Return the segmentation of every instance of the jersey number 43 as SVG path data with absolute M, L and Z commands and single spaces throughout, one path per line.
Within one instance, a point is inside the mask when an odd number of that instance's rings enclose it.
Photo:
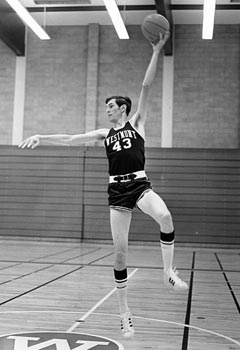
M 126 138 L 122 139 L 122 143 L 124 144 L 121 145 L 120 141 L 116 141 L 115 144 L 114 144 L 112 149 L 116 151 L 121 151 L 123 146 L 124 150 L 125 149 L 131 148 L 132 144 L 131 143 L 131 139 L 129 138 Z

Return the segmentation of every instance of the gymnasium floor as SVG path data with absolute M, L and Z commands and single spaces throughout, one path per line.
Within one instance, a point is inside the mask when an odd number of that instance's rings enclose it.
M 175 264 L 180 272 L 182 278 L 188 282 L 190 287 L 188 292 L 180 295 L 167 290 L 162 283 L 162 266 L 161 253 L 158 244 L 145 246 L 137 245 L 129 245 L 129 305 L 134 316 L 135 336 L 131 341 L 122 338 L 119 324 L 118 303 L 114 285 L 112 265 L 114 260 L 112 244 L 31 241 L 17 240 L 0 240 L 0 344 L 3 335 L 31 332 L 86 333 L 111 339 L 122 345 L 124 349 L 138 350 L 142 349 L 185 350 L 209 350 L 240 349 L 240 254 L 238 249 L 212 249 L 175 247 Z M 73 349 L 48 345 L 45 350 Z M 43 349 L 29 345 L 22 350 Z M 85 349 L 81 345 L 75 349 Z

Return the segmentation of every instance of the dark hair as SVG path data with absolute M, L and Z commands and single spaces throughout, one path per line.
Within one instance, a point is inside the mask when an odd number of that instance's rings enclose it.
M 125 104 L 126 106 L 126 112 L 127 116 L 128 116 L 131 110 L 131 107 L 132 103 L 130 98 L 129 97 L 117 96 L 111 96 L 107 98 L 106 97 L 105 103 L 107 104 L 110 100 L 115 99 L 117 105 L 120 107 L 120 106 Z

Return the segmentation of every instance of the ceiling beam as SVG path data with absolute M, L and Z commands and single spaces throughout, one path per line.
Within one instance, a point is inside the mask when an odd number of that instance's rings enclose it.
M 156 11 L 156 8 L 160 8 L 159 12 L 167 10 L 202 10 L 204 5 L 194 4 L 176 4 L 168 5 L 164 7 L 162 4 L 167 2 L 170 3 L 170 1 L 156 0 L 155 1 L 156 4 L 148 5 L 119 5 L 118 7 L 120 11 Z M 93 6 L 89 6 L 84 6 L 46 6 L 27 7 L 26 9 L 30 12 L 35 13 L 42 12 L 46 9 L 46 12 L 89 12 L 106 11 L 105 6 L 101 5 L 97 6 L 91 5 Z M 216 10 L 240 10 L 240 4 L 229 3 L 231 4 L 216 4 Z M 169 15 L 171 19 L 171 11 Z
M 25 26 L 13 9 L 4 1 L 0 1 L 0 39 L 18 56 L 25 56 Z
M 51 6 L 42 7 L 44 6 L 31 7 L 27 7 L 27 10 L 32 13 L 33 12 L 43 12 L 43 8 L 44 9 L 48 12 L 96 12 L 101 11 L 105 12 L 106 11 L 106 7 L 102 5 L 96 6 L 92 5 L 92 6 Z M 118 5 L 119 10 L 122 11 L 156 11 L 156 7 L 153 3 L 153 5 Z
M 155 3 L 157 12 L 167 18 L 168 21 L 170 25 L 170 37 L 166 43 L 164 49 L 165 55 L 168 56 L 172 56 L 173 54 L 173 22 L 171 8 L 171 0 L 155 0 Z
M 171 10 L 203 10 L 203 5 L 201 4 L 173 4 L 170 6 Z M 240 5 L 239 3 L 237 4 L 232 3 L 230 4 L 216 4 L 216 10 L 240 10 Z M 239 2 L 239 0 L 237 1 Z

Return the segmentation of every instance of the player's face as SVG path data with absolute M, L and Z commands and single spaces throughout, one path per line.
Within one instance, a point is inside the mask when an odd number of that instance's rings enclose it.
M 120 108 L 117 104 L 115 99 L 111 99 L 106 105 L 106 113 L 111 123 L 112 122 L 117 122 L 120 118 L 122 113 L 121 112 Z

